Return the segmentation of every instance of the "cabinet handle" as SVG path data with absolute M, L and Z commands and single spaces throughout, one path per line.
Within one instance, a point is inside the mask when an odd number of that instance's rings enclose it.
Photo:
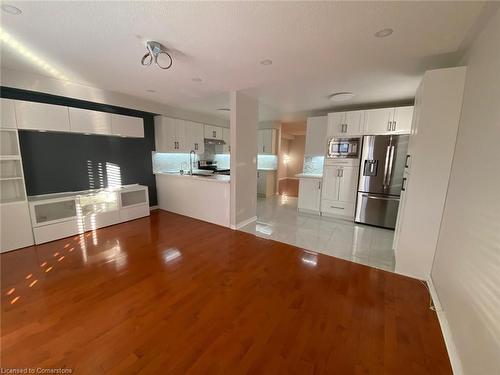
M 321 181 L 318 181 L 318 188 L 320 191 L 321 187 Z
M 344 207 L 333 206 L 329 206 L 332 208 L 339 209 L 344 209 Z
M 392 126 L 392 122 L 390 121 L 388 121 L 387 130 L 390 131 L 391 131 Z
M 345 133 L 349 132 L 348 131 L 348 124 L 345 124 Z
M 263 145 L 263 152 L 265 152 L 265 145 Z
M 198 143 L 195 143 L 194 145 L 194 149 L 197 150 L 198 150 Z
M 402 183 L 401 191 L 406 191 L 406 184 L 407 178 L 403 178 Z
M 406 156 L 405 164 L 405 168 L 408 168 L 409 166 L 410 155 L 408 153 Z
M 396 121 L 393 122 L 392 130 L 395 131 L 396 129 Z
M 213 131 L 213 138 L 216 138 L 216 131 Z

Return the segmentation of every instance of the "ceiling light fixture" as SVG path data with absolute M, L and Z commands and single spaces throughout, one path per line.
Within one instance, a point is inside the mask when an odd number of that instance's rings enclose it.
M 191 79 L 193 80 L 191 81 L 196 82 L 202 82 L 202 79 L 198 77 L 195 77 Z
M 260 64 L 263 65 L 272 65 L 273 62 L 271 61 L 273 60 L 267 59 L 260 61 Z
M 378 38 L 382 38 L 390 36 L 394 31 L 392 28 L 385 28 L 378 31 L 373 35 Z
M 147 89 L 146 91 L 150 93 L 154 93 L 157 91 L 152 89 Z
M 142 57 L 141 62 L 142 66 L 149 66 L 154 62 L 158 67 L 165 70 L 170 68 L 172 66 L 173 62 L 171 55 L 167 52 L 167 48 L 160 43 L 155 41 L 147 41 L 146 46 L 148 52 Z M 165 65 L 161 65 L 158 60 L 161 55 L 168 57 L 168 61 Z
M 2 4 L 1 7 L 2 11 L 12 15 L 18 15 L 22 14 L 22 10 L 12 5 L 6 4 Z
M 352 99 L 355 95 L 351 92 L 339 92 L 330 95 L 327 97 L 331 100 L 340 102 L 341 101 L 346 101 Z

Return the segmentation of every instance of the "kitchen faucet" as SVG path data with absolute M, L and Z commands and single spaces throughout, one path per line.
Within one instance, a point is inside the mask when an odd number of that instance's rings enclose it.
M 190 153 L 190 175 L 193 175 L 193 164 L 192 155 L 194 155 L 196 159 L 196 152 L 193 150 L 191 150 Z

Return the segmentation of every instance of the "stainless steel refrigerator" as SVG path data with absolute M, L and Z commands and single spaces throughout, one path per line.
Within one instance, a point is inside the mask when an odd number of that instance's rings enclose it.
M 364 136 L 362 149 L 355 220 L 356 222 L 394 229 L 396 223 L 401 191 L 409 137 L 408 135 L 380 135 L 376 136 Z

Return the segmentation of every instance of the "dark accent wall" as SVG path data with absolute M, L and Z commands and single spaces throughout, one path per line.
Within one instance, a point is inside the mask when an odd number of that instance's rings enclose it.
M 28 195 L 33 195 L 107 187 L 109 181 L 119 181 L 123 184 L 137 183 L 148 186 L 150 206 L 157 205 L 156 185 L 152 169 L 152 152 L 155 148 L 153 113 L 145 112 L 114 106 L 36 92 L 5 87 L 0 87 L 0 97 L 74 107 L 144 118 L 144 138 L 126 138 L 111 136 L 89 135 L 70 133 L 46 132 L 19 130 L 20 147 L 23 160 L 23 167 Z

